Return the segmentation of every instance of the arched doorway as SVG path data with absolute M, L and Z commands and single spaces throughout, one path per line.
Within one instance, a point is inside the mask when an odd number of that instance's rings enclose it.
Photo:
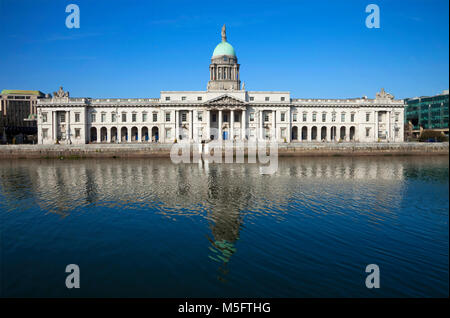
M 95 127 L 91 127 L 90 130 L 90 142 L 97 142 L 97 129 Z
M 340 128 L 340 139 L 343 141 L 347 140 L 346 139 L 346 127 L 344 126 Z
M 355 127 L 353 126 L 351 127 L 350 128 L 350 139 L 352 142 L 355 138 Z
M 326 127 L 322 127 L 321 130 L 321 137 L 320 137 L 322 141 L 326 141 L 327 137 L 327 129 Z
M 331 140 L 333 141 L 337 140 L 336 139 L 337 128 L 334 126 L 332 126 L 331 129 Z
M 222 139 L 224 140 L 228 140 L 229 136 L 227 127 L 226 129 L 225 127 L 222 133 L 223 134 Z
M 138 141 L 138 131 L 137 127 L 132 127 L 131 132 L 131 141 Z
M 141 130 L 141 141 L 148 141 L 149 139 L 148 129 L 147 127 L 143 127 Z
M 127 142 L 128 140 L 128 129 L 126 127 L 122 127 L 121 130 L 121 142 Z
M 101 137 L 101 142 L 106 142 L 107 140 L 107 129 L 106 127 L 102 127 L 100 131 Z
M 152 128 L 152 142 L 158 142 L 159 138 L 159 131 L 158 126 L 157 128 L 156 126 Z
M 315 126 L 313 126 L 311 132 L 311 139 L 315 141 L 317 140 L 318 133 L 317 132 L 317 127 Z
M 295 125 L 292 129 L 292 140 L 296 140 L 297 142 L 298 138 L 298 127 L 296 126 Z
M 302 127 L 301 138 L 302 141 L 307 141 L 308 135 L 307 127 Z
M 112 127 L 111 130 L 111 142 L 117 142 L 117 129 L 116 127 Z

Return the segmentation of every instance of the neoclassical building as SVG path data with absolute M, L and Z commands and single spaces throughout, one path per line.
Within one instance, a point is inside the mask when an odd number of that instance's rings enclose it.
M 225 25 L 222 29 L 222 40 L 214 50 L 209 68 L 209 80 L 206 91 L 161 91 L 159 98 L 123 98 L 117 99 L 73 98 L 60 87 L 59 91 L 38 100 L 38 143 L 43 144 L 65 143 L 72 144 L 99 143 L 157 142 L 162 143 L 185 142 L 199 142 L 215 139 L 232 140 L 276 140 L 280 142 L 402 142 L 404 125 L 404 100 L 396 100 L 382 89 L 373 100 L 366 97 L 343 99 L 305 99 L 291 98 L 289 91 L 247 91 L 240 81 L 240 65 L 234 49 L 227 41 Z

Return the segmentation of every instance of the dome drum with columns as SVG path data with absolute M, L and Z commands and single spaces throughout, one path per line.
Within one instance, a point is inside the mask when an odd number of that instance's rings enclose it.
M 210 66 L 210 80 L 207 89 L 210 90 L 240 90 L 240 81 L 238 60 L 236 56 L 234 48 L 227 41 L 225 24 L 222 28 L 222 42 L 217 45 L 213 53 Z

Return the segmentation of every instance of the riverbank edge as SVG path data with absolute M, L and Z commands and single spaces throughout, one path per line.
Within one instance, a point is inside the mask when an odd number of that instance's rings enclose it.
M 85 145 L 0 145 L 0 159 L 50 159 L 57 158 L 72 159 L 95 158 L 168 158 L 173 144 L 89 144 Z M 319 156 L 382 156 L 437 155 L 449 155 L 449 143 L 406 143 L 336 143 L 332 144 L 324 143 L 300 143 L 278 144 L 278 154 L 280 157 Z M 197 143 L 193 148 L 198 149 Z M 245 150 L 245 156 L 248 150 Z

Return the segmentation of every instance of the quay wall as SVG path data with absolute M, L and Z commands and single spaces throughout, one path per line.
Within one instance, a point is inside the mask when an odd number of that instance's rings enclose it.
M 0 159 L 29 159 L 62 158 L 74 159 L 83 158 L 145 158 L 158 157 L 168 158 L 173 144 L 87 144 L 85 145 L 0 145 Z M 280 157 L 291 156 L 343 156 L 406 155 L 449 155 L 449 143 L 413 143 L 405 142 L 403 143 L 300 143 L 278 144 L 278 153 Z M 193 148 L 198 150 L 198 143 Z

